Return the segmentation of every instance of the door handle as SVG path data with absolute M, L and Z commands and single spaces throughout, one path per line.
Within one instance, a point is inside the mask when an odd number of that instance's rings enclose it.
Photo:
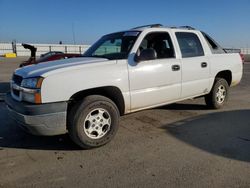
M 202 68 L 206 68 L 207 67 L 207 63 L 206 62 L 202 62 L 201 65 Z
M 180 66 L 178 65 L 172 65 L 172 71 L 179 71 L 180 70 Z

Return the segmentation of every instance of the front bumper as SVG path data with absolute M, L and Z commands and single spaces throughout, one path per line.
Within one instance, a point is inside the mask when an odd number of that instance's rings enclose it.
M 22 102 L 15 101 L 10 94 L 6 94 L 5 102 L 11 118 L 15 120 L 18 124 L 28 132 L 35 135 L 44 135 L 49 136 L 63 134 L 67 132 L 66 124 L 67 108 L 67 102 L 61 102 L 45 104 L 33 104 Z

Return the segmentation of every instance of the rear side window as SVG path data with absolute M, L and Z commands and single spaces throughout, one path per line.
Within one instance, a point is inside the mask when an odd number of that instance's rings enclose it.
M 204 56 L 204 51 L 203 49 L 200 41 L 196 34 L 192 33 L 182 32 L 176 32 L 176 36 L 179 44 L 182 55 L 183 58 L 192 57 Z
M 215 54 L 221 54 L 226 52 L 222 49 L 224 48 L 221 48 L 219 44 L 214 41 L 209 35 L 203 32 L 202 33 L 208 44 L 212 53 Z

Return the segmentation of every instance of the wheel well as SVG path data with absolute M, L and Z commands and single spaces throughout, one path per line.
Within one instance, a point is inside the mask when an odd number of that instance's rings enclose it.
M 74 104 L 81 100 L 85 97 L 91 95 L 99 95 L 104 96 L 112 100 L 116 105 L 119 110 L 121 116 L 122 114 L 123 116 L 125 109 L 125 105 L 123 96 L 119 88 L 112 86 L 108 86 L 106 87 L 102 87 L 90 89 L 80 91 L 71 96 L 69 101 L 68 110 L 69 111 Z
M 224 78 L 227 82 L 230 87 L 232 80 L 232 75 L 231 71 L 227 70 L 226 70 L 224 71 L 219 72 L 216 76 L 216 78 Z

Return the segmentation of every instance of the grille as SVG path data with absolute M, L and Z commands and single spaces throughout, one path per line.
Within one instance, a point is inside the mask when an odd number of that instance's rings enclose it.
M 18 85 L 20 86 L 23 79 L 21 76 L 17 75 L 14 74 L 12 80 L 13 78 L 13 82 Z
M 14 74 L 12 78 L 12 80 L 14 83 L 15 84 L 19 86 L 21 86 L 21 83 L 23 79 L 21 76 L 17 75 Z M 17 97 L 20 97 L 20 91 L 13 88 L 12 89 L 12 94 Z
M 18 91 L 14 89 L 13 90 L 13 94 L 19 97 L 20 91 Z

